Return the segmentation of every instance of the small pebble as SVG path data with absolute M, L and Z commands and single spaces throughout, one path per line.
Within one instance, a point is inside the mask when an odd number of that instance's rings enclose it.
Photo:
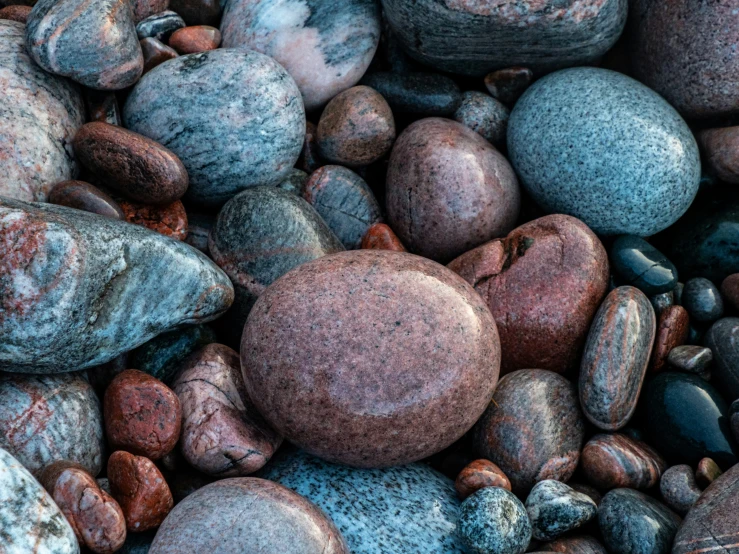
M 695 374 L 709 382 L 711 375 L 710 367 L 713 360 L 713 355 L 710 348 L 694 345 L 682 345 L 674 348 L 670 351 L 667 360 L 668 364 L 671 368 Z
M 687 280 L 684 287 L 681 300 L 681 304 L 687 310 L 691 320 L 703 323 L 708 323 L 713 322 L 722 317 L 724 311 L 723 302 L 721 295 L 717 287 L 708 279 L 698 277 Z
M 406 252 L 406 249 L 389 226 L 383 223 L 375 223 L 368 228 L 362 240 L 361 249 L 368 249 L 388 250 L 400 252 Z
M 525 505 L 531 524 L 533 538 L 542 541 L 549 541 L 558 537 L 565 533 L 582 526 L 597 516 L 597 507 L 595 502 L 587 495 L 577 492 L 567 485 L 558 481 L 550 480 L 544 480 L 536 484 L 526 499 Z
M 530 69 L 523 67 L 509 67 L 511 68 L 499 69 L 485 76 L 484 83 L 490 94 L 505 104 L 513 105 L 528 87 L 531 83 L 533 79 L 533 73 Z
M 113 219 L 121 220 L 125 220 L 125 215 L 118 204 L 109 196 L 96 187 L 86 182 L 73 180 L 60 182 L 53 187 L 49 193 L 48 202 L 93 213 Z
M 165 43 L 173 32 L 186 26 L 184 20 L 176 13 L 170 10 L 166 10 L 143 19 L 136 24 L 136 32 L 139 39 L 154 38 Z
M 91 122 L 97 121 L 117 126 L 121 126 L 122 124 L 120 108 L 116 94 L 112 92 L 99 91 L 87 88 L 85 88 L 83 93 L 88 115 Z
M 505 142 L 507 124 L 510 112 L 502 103 L 488 95 L 477 91 L 470 91 L 463 94 L 461 103 L 454 115 L 455 120 L 476 132 L 499 149 Z
M 669 306 L 659 315 L 654 345 L 652 351 L 652 355 L 650 361 L 650 369 L 653 373 L 661 371 L 667 367 L 669 353 L 675 348 L 683 345 L 688 338 L 689 332 L 689 317 L 687 311 L 681 306 Z
M 32 9 L 30 6 L 18 5 L 11 5 L 0 9 L 0 19 L 4 19 L 14 21 L 25 24 Z
M 462 102 L 462 94 L 456 83 L 448 77 L 442 75 L 429 73 L 409 73 L 403 74 L 378 72 L 365 75 L 360 84 L 373 88 L 383 96 L 395 114 L 412 114 L 422 116 L 429 116 L 452 117 Z
M 187 216 L 182 202 L 178 200 L 164 205 L 148 205 L 121 200 L 119 205 L 124 214 L 126 222 L 142 226 L 168 237 L 182 241 L 187 237 Z
M 710 458 L 702 458 L 698 464 L 695 476 L 697 484 L 704 489 L 706 488 L 722 474 L 722 472 L 718 465 Z
M 478 459 L 467 465 L 458 475 L 455 482 L 455 488 L 461 499 L 463 500 L 478 490 L 487 487 L 498 487 L 511 491 L 511 483 L 500 468 L 496 465 L 488 460 L 482 459 Z
M 168 45 L 182 55 L 198 53 L 216 49 L 221 44 L 221 34 L 219 30 L 213 27 L 205 25 L 185 27 L 173 32 L 168 41 Z
M 692 468 L 688 465 L 683 464 L 670 467 L 663 474 L 660 480 L 660 491 L 663 499 L 667 505 L 679 515 L 685 516 L 701 495 L 701 491 L 696 482 Z
M 671 292 L 677 284 L 677 270 L 667 257 L 644 239 L 631 235 L 622 235 L 615 240 L 611 249 L 610 256 L 613 269 L 626 284 L 636 287 L 649 296 Z
M 148 72 L 165 61 L 175 58 L 179 56 L 176 50 L 164 44 L 156 38 L 150 37 L 141 40 L 140 43 L 144 58 L 144 73 Z
M 525 508 L 519 499 L 507 490 L 496 487 L 488 487 L 479 490 L 466 499 L 461 505 L 458 527 L 463 540 L 474 554 L 524 554 L 532 537 L 532 528 Z M 503 521 L 507 522 L 504 526 L 497 523 Z
M 652 296 L 649 298 L 657 316 L 659 317 L 664 310 L 669 307 L 678 304 L 675 300 L 674 290 L 672 291 Z
M 667 466 L 660 454 L 647 444 L 619 433 L 595 435 L 584 447 L 581 456 L 581 467 L 589 482 L 600 489 L 606 490 L 619 487 L 639 489 L 649 489 L 658 483 L 661 475 Z

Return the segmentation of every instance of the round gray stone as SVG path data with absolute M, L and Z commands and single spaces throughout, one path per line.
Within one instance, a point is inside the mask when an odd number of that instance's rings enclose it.
M 526 551 L 531 539 L 532 529 L 526 510 L 518 498 L 507 490 L 496 487 L 488 487 L 479 490 L 464 501 L 461 506 L 459 522 L 459 531 L 470 550 L 477 554 L 521 554 Z
M 533 535 L 537 540 L 546 541 L 552 540 L 569 531 L 579 527 L 594 518 L 597 514 L 597 505 L 590 497 L 573 489 L 566 484 L 555 480 L 544 480 L 535 485 L 525 502 L 526 509 L 532 525 Z
M 531 86 L 516 104 L 509 120 L 507 140 L 510 158 L 525 188 L 538 204 L 549 213 L 564 213 L 580 218 L 597 233 L 605 235 L 626 234 L 649 236 L 670 226 L 686 211 L 697 193 L 700 179 L 700 160 L 696 142 L 688 126 L 666 101 L 642 84 L 624 75 L 605 69 L 583 67 L 564 70 L 548 75 Z

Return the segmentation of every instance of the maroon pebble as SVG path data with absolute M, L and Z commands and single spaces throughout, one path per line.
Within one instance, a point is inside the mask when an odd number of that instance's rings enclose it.
M 25 24 L 32 9 L 30 6 L 18 5 L 11 5 L 0 9 L 0 19 L 11 20 Z
M 131 4 L 133 9 L 135 22 L 137 23 L 144 19 L 156 14 L 163 12 L 169 8 L 170 0 L 131 0 Z
M 96 187 L 83 181 L 71 180 L 73 181 L 64 181 L 55 185 L 49 193 L 48 202 L 54 204 L 65 206 L 89 212 L 114 219 L 123 220 L 125 216 L 119 205 L 113 199 Z
M 485 78 L 484 83 L 490 94 L 495 98 L 506 104 L 513 104 L 523 93 L 533 80 L 533 73 L 530 69 L 523 67 L 510 67 L 512 68 L 501 69 L 488 74 Z
M 376 223 L 369 227 L 362 240 L 361 248 L 365 249 L 388 250 L 400 252 L 406 252 L 406 249 L 389 226 L 383 223 Z
M 463 468 L 455 480 L 455 488 L 460 498 L 463 500 L 475 492 L 486 487 L 497 487 L 511 491 L 511 484 L 509 480 L 503 472 L 497 465 L 490 461 L 485 459 L 480 459 L 472 462 Z
M 699 463 L 696 470 L 696 481 L 698 485 L 704 489 L 706 488 L 722 474 L 722 471 L 715 461 L 710 458 L 702 458 Z
M 701 491 L 696 482 L 692 468 L 688 465 L 683 464 L 670 467 L 662 474 L 660 481 L 660 491 L 663 499 L 669 507 L 681 516 L 685 516 L 701 495 Z
M 502 344 L 502 373 L 534 367 L 562 373 L 575 365 L 594 315 L 607 290 L 608 276 L 608 259 L 604 247 L 592 231 L 581 221 L 567 215 L 549 215 L 518 227 L 504 239 L 493 241 L 466 253 L 450 263 L 449 267 L 473 285 L 486 302 L 496 321 Z
M 297 163 L 296 167 L 304 171 L 309 174 L 316 170 L 324 164 L 319 153 L 317 133 L 317 126 L 313 123 L 307 120 L 306 125 L 306 133 L 302 150 Z
M 606 550 L 595 538 L 588 536 L 573 536 L 569 537 L 561 538 L 543 545 L 542 548 L 549 551 L 566 554 L 607 554 Z
M 581 456 L 581 467 L 588 481 L 596 487 L 602 490 L 625 487 L 625 488 L 646 489 L 657 484 L 663 471 L 666 467 L 666 463 L 660 455 L 646 443 L 633 439 L 623 434 L 600 434 L 593 437 L 584 447 Z
M 182 55 L 199 53 L 217 49 L 221 42 L 221 33 L 217 28 L 205 25 L 185 27 L 175 31 L 170 37 L 168 41 L 169 46 Z
M 151 230 L 178 240 L 183 240 L 187 237 L 188 224 L 186 212 L 182 202 L 178 200 L 169 204 L 156 206 L 140 204 L 127 201 L 118 201 L 127 222 L 143 226 Z
M 697 136 L 703 152 L 703 160 L 709 171 L 720 180 L 729 184 L 739 184 L 739 126 L 710 129 L 699 132 Z
M 140 43 L 144 58 L 144 73 L 146 73 L 155 67 L 168 60 L 178 57 L 179 55 L 176 50 L 166 45 L 157 39 L 152 37 L 141 39 Z
M 729 302 L 733 308 L 739 310 L 739 273 L 735 273 L 726 277 L 721 284 L 721 293 L 725 300 Z
M 660 313 L 656 333 L 650 364 L 652 372 L 658 372 L 667 368 L 667 364 L 669 353 L 676 347 L 683 345 L 688 338 L 689 328 L 689 316 L 686 310 L 682 306 L 674 305 L 666 308 Z

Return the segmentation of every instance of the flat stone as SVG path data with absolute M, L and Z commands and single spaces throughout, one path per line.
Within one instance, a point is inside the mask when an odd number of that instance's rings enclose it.
M 711 349 L 695 345 L 683 345 L 673 348 L 670 352 L 667 360 L 670 368 L 695 374 L 706 380 L 710 380 L 711 374 L 710 366 L 713 360 L 713 355 Z
M 118 126 L 122 126 L 120 107 L 115 92 L 109 91 L 100 91 L 87 88 L 83 88 L 83 95 L 88 116 L 89 121 L 98 121 Z
M 549 551 L 567 554 L 607 554 L 605 548 L 594 538 L 590 536 L 573 536 L 562 538 L 545 544 L 541 547 Z
M 408 463 L 430 456 L 451 445 L 472 427 L 488 405 L 499 373 L 500 346 L 494 320 L 476 292 L 453 272 L 431 261 L 405 253 L 375 250 L 358 250 L 331 255 L 303 264 L 282 277 L 261 294 L 248 317 L 241 344 L 241 361 L 247 392 L 267 421 L 289 441 L 324 459 L 359 467 L 381 467 Z
M 305 116 L 298 89 L 283 68 L 273 60 L 257 52 L 221 49 L 213 51 L 183 56 L 156 67 L 145 75 L 130 94 L 124 107 L 124 123 L 127 128 L 150 138 L 174 152 L 181 160 L 188 172 L 190 183 L 186 198 L 193 202 L 208 205 L 220 205 L 240 191 L 256 185 L 276 185 L 287 175 L 299 156 L 305 133 Z
M 163 332 L 184 324 L 205 322 L 215 318 L 229 307 L 233 298 L 233 289 L 226 275 L 207 258 L 190 247 L 142 228 L 77 210 L 49 204 L 31 204 L 3 199 L 0 203 L 0 249 L 15 245 L 16 256 L 2 258 L 0 273 L 5 284 L 1 294 L 5 317 L 0 322 L 0 361 L 5 371 L 51 373 L 87 368 L 104 363 Z
M 645 443 L 620 433 L 612 434 L 599 434 L 590 439 L 583 449 L 581 456 L 581 467 L 589 482 L 601 490 L 620 488 L 647 489 L 656 485 L 667 465 L 659 453 Z
M 466 253 L 450 263 L 449 267 L 473 285 L 486 302 L 496 321 L 501 339 L 503 373 L 532 367 L 564 372 L 578 362 L 592 320 L 606 292 L 608 284 L 608 261 L 604 247 L 592 231 L 579 220 L 565 215 L 552 215 L 537 219 L 518 227 L 505 238 L 490 242 Z
M 695 476 L 697 484 L 701 487 L 705 489 L 722 474 L 722 472 L 718 465 L 710 458 L 702 458 L 697 467 Z
M 708 129 L 699 132 L 697 137 L 704 155 L 703 160 L 707 167 L 709 172 L 725 183 L 732 184 L 739 184 L 739 142 L 739 126 Z M 739 96 L 736 104 L 739 106 Z
M 479 490 L 461 504 L 459 520 L 459 533 L 471 552 L 478 554 L 524 554 L 531 539 L 532 527 L 523 504 L 510 492 L 500 488 L 492 487 Z
M 143 204 L 135 202 L 120 200 L 119 204 L 127 222 L 144 227 L 152 231 L 179 241 L 184 241 L 188 231 L 188 224 L 186 212 L 183 203 L 178 200 L 162 205 Z
M 454 119 L 479 134 L 494 146 L 499 147 L 505 144 L 507 124 L 510 112 L 501 102 L 486 94 L 476 91 L 468 91 L 463 94 L 462 101 L 454 115 Z
M 0 374 L 0 447 L 12 455 L 37 477 L 46 466 L 57 460 L 75 461 L 84 467 L 95 477 L 102 469 L 104 444 L 102 412 L 98 399 L 89 383 L 80 373 L 66 373 L 59 375 L 44 376 Z
M 576 491 L 565 484 L 554 480 L 544 480 L 536 484 L 526 499 L 525 506 L 531 523 L 533 538 L 543 541 L 551 540 L 567 532 L 582 526 L 597 516 L 597 505 L 590 497 Z
M 524 67 L 517 66 L 496 70 L 485 76 L 484 83 L 489 93 L 495 98 L 506 104 L 513 105 L 533 81 L 533 73 L 531 69 Z
M 703 323 L 710 323 L 720 318 L 723 314 L 724 310 L 723 301 L 719 290 L 710 280 L 700 277 L 688 279 L 685 283 L 682 295 L 681 304 L 688 312 L 692 321 Z
M 73 154 L 72 139 L 85 120 L 85 110 L 78 86 L 65 79 L 49 74 L 38 67 L 28 55 L 25 48 L 25 27 L 20 23 L 0 18 L 0 94 L 4 99 L 3 116 L 0 120 L 0 133 L 4 138 L 0 143 L 0 196 L 27 201 L 45 201 L 50 190 L 58 182 L 76 178 L 78 167 Z
M 651 358 L 649 363 L 651 372 L 657 372 L 661 371 L 667 367 L 668 358 L 671 351 L 682 345 L 687 341 L 689 333 L 689 323 L 690 319 L 687 310 L 681 306 L 671 306 L 664 309 L 659 316 Z
M 221 17 L 221 6 L 219 0 L 170 0 L 170 7 L 184 19 L 188 25 L 218 25 Z
M 136 23 L 136 32 L 139 39 L 142 40 L 146 38 L 154 38 L 160 41 L 166 42 L 175 30 L 186 27 L 185 22 L 179 14 L 170 10 L 167 10 L 154 14 Z
M 488 460 L 480 459 L 472 462 L 466 466 L 458 475 L 455 481 L 455 488 L 461 500 L 463 500 L 478 490 L 486 487 L 493 486 L 505 489 L 511 491 L 511 484 L 508 478 L 498 466 Z
M 383 223 L 375 223 L 368 228 L 362 240 L 361 249 L 368 249 L 389 250 L 403 252 L 407 251 L 405 247 L 397 236 L 389 226 Z
M 649 236 L 670 226 L 688 209 L 697 192 L 700 179 L 700 160 L 696 142 L 688 126 L 666 101 L 640 83 L 624 75 L 605 69 L 583 67 L 559 71 L 537 81 L 523 95 L 512 111 L 508 127 L 508 148 L 510 160 L 528 193 L 547 213 L 564 213 L 580 218 L 598 234 L 607 235 L 626 234 Z
M 716 386 L 729 398 L 739 398 L 739 318 L 733 317 L 728 317 L 719 320 L 712 325 L 704 337 L 704 345 L 710 349 L 713 356 L 714 362 L 712 373 Z
M 0 19 L 10 20 L 25 24 L 32 9 L 30 6 L 18 5 L 10 5 L 0 9 Z
M 2 530 L 3 548 L 9 553 L 20 553 L 36 552 L 40 554 L 79 554 L 80 550 L 73 529 L 50 496 L 30 473 L 9 453 L 0 448 L 0 526 Z
M 245 476 L 258 470 L 267 463 L 282 442 L 282 438 L 267 424 L 246 393 L 237 352 L 221 344 L 210 344 L 189 357 L 182 366 L 172 386 L 182 405 L 183 422 L 180 448 L 184 457 L 194 468 L 207 474 L 219 477 Z
M 684 464 L 671 467 L 664 472 L 660 480 L 660 492 L 666 504 L 679 515 L 684 516 L 701 495 L 701 491 L 696 482 L 692 468 L 689 465 Z
M 125 215 L 118 204 L 109 196 L 96 187 L 84 181 L 71 180 L 58 183 L 51 189 L 47 200 L 50 203 L 77 209 L 119 220 L 125 219 Z
M 644 380 L 654 341 L 656 325 L 654 311 L 647 297 L 635 287 L 623 286 L 612 290 L 600 306 L 591 326 L 582 359 L 579 380 L 579 394 L 583 411 L 588 420 L 600 429 L 613 431 L 624 427 L 633 415 Z
M 221 44 L 221 34 L 219 30 L 211 26 L 203 25 L 197 26 L 191 26 L 176 30 L 169 38 L 168 45 L 173 48 L 180 54 L 191 54 L 214 50 Z
M 101 90 L 121 90 L 137 82 L 143 72 L 143 57 L 137 38 L 133 12 L 130 0 L 97 0 L 93 2 L 86 0 L 38 0 L 29 16 L 26 28 L 26 45 L 31 56 L 45 71 L 67 77 L 88 87 Z
M 577 394 L 573 384 L 558 374 L 544 370 L 519 370 L 505 376 L 500 380 L 489 406 L 474 428 L 473 441 L 475 451 L 498 465 L 510 480 L 513 492 L 524 495 L 539 481 L 550 479 L 566 481 L 571 477 L 578 463 L 584 435 L 584 421 L 577 402 Z
M 401 74 L 386 72 L 373 72 L 363 77 L 360 83 L 378 91 L 386 100 L 394 113 L 441 117 L 454 115 L 462 101 L 462 94 L 458 86 L 451 78 L 440 74 L 418 72 Z
M 331 0 L 306 2 L 294 0 L 232 0 L 226 4 L 221 23 L 224 48 L 236 48 L 257 50 L 277 60 L 292 76 L 301 92 L 308 112 L 320 108 L 338 93 L 355 85 L 366 71 L 378 46 L 380 35 L 380 8 L 375 0 Z
M 667 257 L 644 239 L 631 235 L 622 235 L 615 240 L 611 249 L 610 258 L 614 270 L 625 284 L 634 286 L 649 296 L 671 292 L 677 284 L 677 270 Z
M 152 37 L 141 39 L 140 44 L 144 58 L 144 73 L 148 72 L 155 67 L 168 60 L 173 59 L 179 56 L 176 50 L 164 44 L 160 41 Z

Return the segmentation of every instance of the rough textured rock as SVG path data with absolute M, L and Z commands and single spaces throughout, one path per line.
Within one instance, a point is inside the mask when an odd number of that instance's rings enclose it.
M 221 42 L 221 34 L 219 30 L 210 26 L 203 25 L 201 26 L 192 26 L 176 30 L 169 39 L 168 45 L 173 48 L 180 54 L 190 54 L 208 51 L 218 48 Z
M 463 502 L 460 509 L 459 532 L 471 552 L 478 554 L 496 553 L 505 554 L 522 554 L 526 551 L 532 535 L 532 527 L 523 504 L 510 492 L 504 489 L 492 487 L 479 490 Z
M 0 361 L 5 371 L 52 373 L 88 368 L 108 361 L 164 331 L 183 324 L 211 320 L 225 311 L 233 300 L 233 289 L 226 275 L 204 256 L 190 247 L 139 227 L 73 209 L 47 204 L 31 204 L 3 199 L 0 203 L 0 250 L 14 245 L 14 254 L 0 259 L 0 275 L 3 279 L 0 295 L 4 315 L 0 320 Z
M 526 499 L 525 506 L 531 523 L 533 538 L 543 541 L 551 540 L 567 532 L 582 526 L 597 515 L 597 505 L 590 497 L 573 489 L 567 485 L 558 481 L 550 480 L 544 480 L 536 484 Z
M 123 220 L 125 215 L 118 204 L 109 196 L 96 187 L 83 181 L 72 180 L 59 182 L 50 190 L 48 201 L 50 203 L 69 207 L 93 213 L 118 220 Z
M 0 18 L 0 92 L 5 100 L 0 108 L 0 136 L 5 137 L 0 143 L 0 196 L 27 201 L 45 201 L 50 190 L 56 183 L 76 177 L 78 167 L 73 155 L 72 139 L 85 120 L 85 108 L 77 86 L 65 79 L 49 74 L 38 67 L 26 53 L 24 42 L 24 24 Z
M 197 203 L 220 205 L 243 189 L 258 185 L 276 185 L 285 177 L 299 156 L 305 133 L 304 110 L 298 89 L 282 67 L 273 60 L 257 52 L 220 49 L 214 51 L 183 56 L 154 68 L 145 75 L 130 94 L 124 107 L 124 122 L 126 127 L 152 139 L 174 152 L 181 160 L 189 174 L 190 184 L 186 198 Z
M 168 9 L 170 4 L 170 0 L 131 0 L 134 16 L 134 21 L 137 23 L 146 18 L 159 13 Z
M 10 20 L 25 24 L 32 9 L 30 6 L 18 5 L 10 5 L 0 9 L 0 19 Z
M 511 491 L 511 484 L 508 478 L 496 464 L 484 459 L 480 459 L 472 462 L 463 468 L 455 480 L 455 488 L 461 499 L 463 500 L 473 493 L 482 488 L 493 486 L 505 489 Z
M 182 202 L 178 200 L 164 205 L 155 205 L 143 204 L 119 199 L 119 204 L 127 222 L 144 227 L 150 230 L 179 241 L 184 241 L 188 231 L 188 224 L 186 211 Z
M 701 490 L 696 483 L 693 471 L 689 465 L 684 464 L 671 467 L 664 472 L 660 480 L 660 492 L 665 503 L 679 515 L 684 516 L 701 495 Z
M 659 453 L 645 443 L 620 433 L 596 435 L 587 442 L 582 451 L 580 465 L 589 482 L 600 489 L 624 488 L 647 489 L 657 484 L 667 465 Z

